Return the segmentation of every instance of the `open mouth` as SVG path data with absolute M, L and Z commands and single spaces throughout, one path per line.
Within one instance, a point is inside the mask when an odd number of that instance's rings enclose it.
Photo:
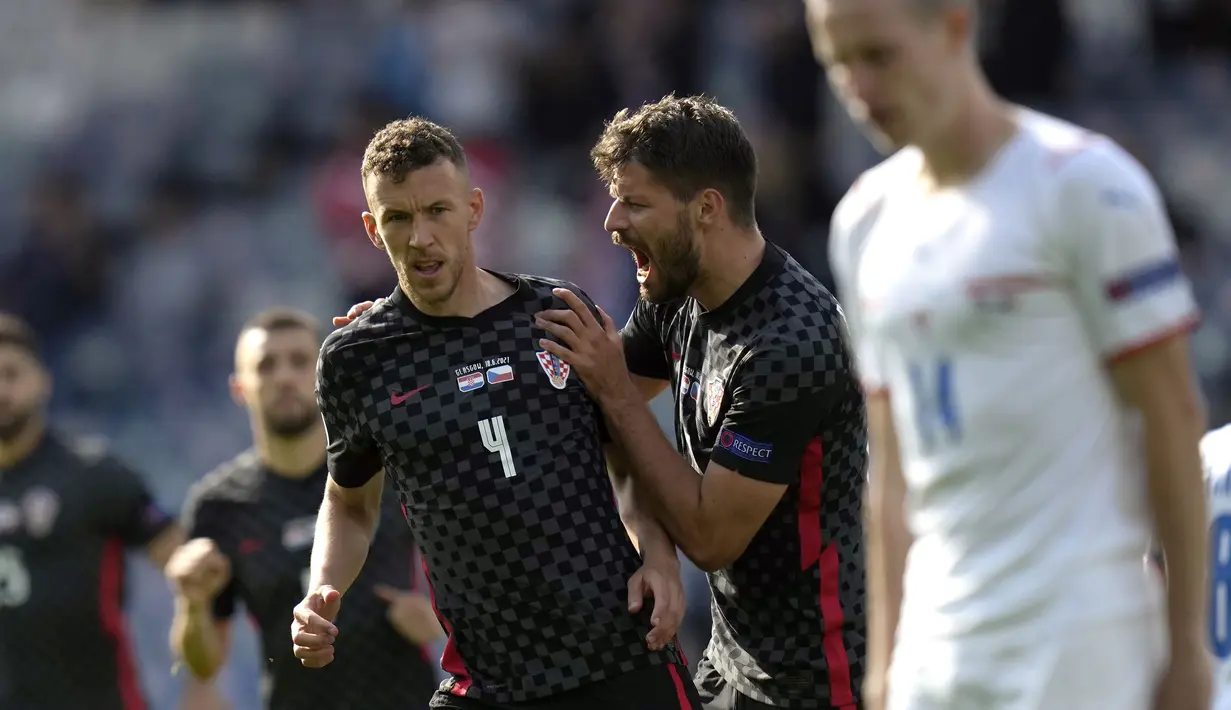
M 412 268 L 416 275 L 429 278 L 437 275 L 442 268 L 444 262 L 436 260 L 419 260 L 412 263 Z
M 633 247 L 627 247 L 631 253 L 636 264 L 637 274 L 636 274 L 638 283 L 644 284 L 650 277 L 652 270 L 651 260 L 645 252 Z

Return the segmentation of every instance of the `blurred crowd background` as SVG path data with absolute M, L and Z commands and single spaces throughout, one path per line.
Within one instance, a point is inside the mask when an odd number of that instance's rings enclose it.
M 737 112 L 756 145 L 762 167 L 757 217 L 764 232 L 827 282 L 826 242 L 829 213 L 852 179 L 877 158 L 832 100 L 812 57 L 798 0 L 5 0 L 0 5 L 0 310 L 15 311 L 33 323 L 44 340 L 57 380 L 54 414 L 61 427 L 107 435 L 121 454 L 146 474 L 166 506 L 177 509 L 191 481 L 249 444 L 245 413 L 231 402 L 225 386 L 237 327 L 257 309 L 276 304 L 298 305 L 326 319 L 354 302 L 388 294 L 396 283 L 385 259 L 363 236 L 359 162 L 369 135 L 390 119 L 416 112 L 450 126 L 463 138 L 488 201 L 487 220 L 477 236 L 481 263 L 494 268 L 547 274 L 575 280 L 619 319 L 627 315 L 636 297 L 632 263 L 601 229 L 609 199 L 588 165 L 587 152 L 604 119 L 619 108 L 674 93 L 710 93 Z M 995 86 L 1010 98 L 1103 131 L 1125 144 L 1154 172 L 1166 193 L 1187 266 L 1206 314 L 1193 351 L 1217 425 L 1231 413 L 1231 106 L 1231 0 L 989 0 L 983 16 L 981 49 Z M 164 645 L 171 608 L 164 581 L 135 561 L 129 618 L 143 657 L 143 681 L 155 710 L 173 708 L 178 684 Z M 243 635 L 224 681 L 239 710 L 255 710 L 258 665 L 251 635 Z M 694 573 L 693 618 L 685 638 L 694 658 L 709 634 L 705 581 Z

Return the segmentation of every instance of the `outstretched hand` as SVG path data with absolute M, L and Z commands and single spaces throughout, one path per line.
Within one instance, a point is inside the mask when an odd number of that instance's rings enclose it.
M 332 318 L 332 324 L 338 328 L 346 326 L 363 313 L 375 306 L 384 302 L 385 298 L 381 298 L 374 301 L 367 301 L 351 306 L 345 316 L 336 316 Z

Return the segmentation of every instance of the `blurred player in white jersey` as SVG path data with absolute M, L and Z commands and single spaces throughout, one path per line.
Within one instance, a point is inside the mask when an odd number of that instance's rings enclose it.
M 834 214 L 830 254 L 867 391 L 871 460 L 868 511 L 869 653 L 865 697 L 869 710 L 1207 710 L 1211 677 L 1204 645 L 1206 539 L 1198 442 L 1204 430 L 1204 410 L 1188 360 L 1187 334 L 1198 317 L 1157 188 L 1144 169 L 1112 141 L 1053 118 L 1008 105 L 990 90 L 974 53 L 975 0 L 805 0 L 815 47 L 839 99 L 890 157 L 857 180 Z M 1167 556 L 1168 592 L 1141 562 L 1153 534 Z
M 1208 641 L 1215 662 L 1213 710 L 1231 710 L 1231 424 L 1206 434 L 1201 443 L 1201 451 L 1207 487 L 1210 556 L 1209 560 L 1210 602 L 1208 618 Z

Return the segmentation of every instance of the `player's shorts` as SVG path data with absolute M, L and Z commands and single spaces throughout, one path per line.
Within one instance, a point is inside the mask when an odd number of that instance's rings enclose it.
M 625 674 L 614 678 L 588 684 L 580 688 L 534 701 L 512 704 L 495 704 L 479 700 L 456 696 L 443 691 L 437 691 L 431 702 L 430 708 L 454 710 L 701 710 L 702 706 L 686 666 L 660 665 Z
M 903 638 L 895 652 L 889 681 L 887 710 L 1056 710 L 1152 710 L 1155 691 L 1166 662 L 1166 630 L 1161 616 L 1145 613 L 1139 617 L 1078 626 L 1036 642 L 1011 642 L 1004 638 L 922 643 Z

